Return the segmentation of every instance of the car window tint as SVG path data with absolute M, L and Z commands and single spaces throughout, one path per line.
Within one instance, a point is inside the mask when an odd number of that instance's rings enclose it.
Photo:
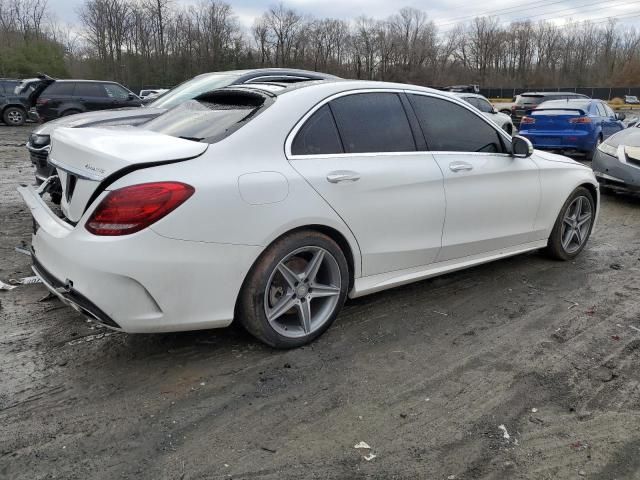
M 450 101 L 422 95 L 410 95 L 411 102 L 426 138 L 427 144 L 430 151 L 449 151 L 499 153 L 504 151 L 502 142 L 497 131 L 493 128 L 482 118 L 465 108 Z
M 44 90 L 43 95 L 74 95 L 74 90 L 75 82 L 55 82 L 50 85 Z
M 343 152 L 342 144 L 331 111 L 327 105 L 324 105 L 309 118 L 297 134 L 292 144 L 291 151 L 293 155 L 335 154 Z
M 605 106 L 604 104 L 605 110 L 607 115 L 605 116 L 611 117 L 615 117 L 615 113 L 609 106 L 605 104 Z
M 98 83 L 77 83 L 75 91 L 75 96 L 96 97 L 107 97 L 107 94 L 103 85 Z
M 597 114 L 602 117 L 606 117 L 607 116 L 606 111 L 603 105 L 599 103 L 596 104 Z
M 106 90 L 107 94 L 110 98 L 121 99 L 127 99 L 129 95 L 129 92 L 121 86 L 114 84 L 104 84 L 104 89 Z
M 335 99 L 330 104 L 342 141 L 346 153 L 406 152 L 417 150 L 409 122 L 399 96 L 394 93 L 362 93 L 349 95 Z

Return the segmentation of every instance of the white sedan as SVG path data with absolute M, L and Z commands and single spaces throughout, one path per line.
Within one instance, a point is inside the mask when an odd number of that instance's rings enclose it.
M 294 86 L 258 85 L 229 87 L 204 94 L 138 127 L 55 129 L 50 159 L 61 179 L 63 219 L 54 214 L 40 197 L 48 186 L 18 188 L 34 217 L 33 253 L 34 271 L 61 300 L 103 325 L 128 332 L 160 332 L 225 327 L 235 319 L 266 344 L 283 348 L 304 345 L 323 333 L 338 315 L 345 300 L 543 247 L 558 259 L 571 260 L 583 250 L 596 220 L 599 202 L 598 184 L 591 170 L 568 158 L 533 150 L 527 139 L 509 136 L 468 104 L 443 92 L 409 85 L 358 81 L 300 83 Z

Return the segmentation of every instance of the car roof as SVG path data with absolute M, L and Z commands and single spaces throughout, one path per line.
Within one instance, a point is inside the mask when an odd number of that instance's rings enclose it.
M 549 96 L 568 95 L 572 95 L 581 96 L 586 98 L 590 98 L 588 96 L 574 92 L 526 92 L 519 95 L 524 96 Z
M 118 84 L 118 83 L 114 81 L 102 80 L 95 80 L 73 79 L 56 79 L 54 83 L 70 83 L 74 82 L 91 83 L 105 83 Z
M 455 95 L 461 97 L 469 97 L 478 98 L 482 99 L 487 100 L 487 99 L 484 95 L 475 93 L 467 92 L 449 92 Z
M 198 75 L 194 78 L 219 75 L 230 75 L 238 77 L 238 82 L 243 82 L 254 78 L 258 78 L 262 76 L 276 76 L 280 75 L 285 76 L 297 76 L 320 79 L 335 79 L 340 78 L 333 75 L 324 73 L 306 70 L 289 68 L 262 68 L 258 69 L 238 70 L 209 72 Z

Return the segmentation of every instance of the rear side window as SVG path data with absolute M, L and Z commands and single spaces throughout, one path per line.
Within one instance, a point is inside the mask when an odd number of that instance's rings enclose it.
M 606 111 L 603 105 L 599 103 L 596 103 L 597 114 L 601 117 L 605 117 L 607 116 Z
M 74 89 L 75 83 L 71 82 L 55 82 L 47 87 L 44 91 L 42 95 L 50 95 L 54 96 L 63 95 L 69 95 L 69 96 L 74 94 Z
M 328 105 L 324 105 L 309 118 L 297 134 L 292 144 L 291 151 L 292 155 L 314 155 L 343 153 L 343 148 L 333 116 Z
M 489 153 L 504 153 L 504 148 L 498 132 L 480 117 L 467 109 L 450 101 L 421 95 L 411 94 L 410 98 L 421 127 L 424 133 L 430 151 L 480 152 Z
M 338 98 L 330 102 L 330 108 L 333 113 L 344 148 L 345 153 L 409 152 L 417 150 L 407 115 L 399 97 L 396 93 L 359 93 Z
M 614 117 L 616 116 L 615 112 L 608 106 L 609 105 L 603 104 L 607 115 L 606 116 L 610 117 Z
M 86 97 L 107 97 L 107 94 L 103 85 L 98 83 L 77 83 L 75 90 L 75 96 Z

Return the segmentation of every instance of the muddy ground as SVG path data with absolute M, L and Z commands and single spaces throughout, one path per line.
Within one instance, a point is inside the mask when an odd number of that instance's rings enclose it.
M 338 479 L 640 479 L 640 330 L 640 287 L 640 198 L 610 194 L 603 198 L 601 220 L 587 250 L 573 263 L 559 263 L 536 252 L 349 302 L 335 325 L 311 346 L 291 351 L 275 351 L 258 343 L 236 326 L 224 330 L 160 335 L 105 334 L 56 300 L 39 301 L 47 293 L 42 285 L 27 285 L 0 294 L 0 478 L 5 479 Z M 30 275 L 29 258 L 13 248 L 30 239 L 31 221 L 15 190 L 16 183 L 32 181 L 32 170 L 22 145 L 30 129 L 0 127 L 0 280 Z M 364 441 L 372 450 L 353 448 Z

